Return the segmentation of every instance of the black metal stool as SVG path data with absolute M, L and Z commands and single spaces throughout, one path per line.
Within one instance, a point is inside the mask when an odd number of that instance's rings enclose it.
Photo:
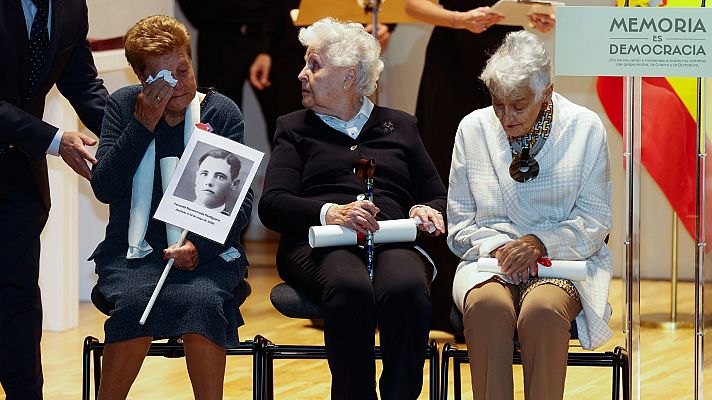
M 612 368 L 612 400 L 619 400 L 621 385 L 621 373 L 623 384 L 623 399 L 628 400 L 630 383 L 628 373 L 627 352 L 622 346 L 617 346 L 613 352 L 588 352 L 584 353 L 568 352 L 567 366 L 606 367 Z M 441 400 L 446 400 L 448 393 L 448 371 L 450 360 L 452 360 L 454 381 L 455 400 L 460 400 L 462 388 L 461 381 L 461 364 L 470 362 L 467 351 L 458 349 L 455 344 L 447 343 L 443 347 L 442 355 L 441 380 Z M 450 315 L 450 320 L 456 332 L 463 334 L 464 330 L 461 312 L 453 305 Z M 521 354 L 518 341 L 515 336 L 515 347 L 513 355 L 513 364 L 518 365 L 522 364 Z M 571 327 L 571 339 L 578 339 L 578 334 L 575 320 Z
M 273 388 L 273 359 L 326 359 L 326 348 L 322 345 L 277 345 L 263 338 L 261 355 L 265 358 L 261 363 L 263 369 L 262 376 L 264 380 L 264 389 L 265 399 L 270 400 L 274 399 Z M 306 295 L 286 283 L 280 283 L 271 290 L 270 299 L 275 308 L 284 315 L 291 318 L 306 319 L 322 319 L 322 307 L 313 301 Z M 436 340 L 431 340 L 427 346 L 426 355 L 429 361 L 430 383 L 429 381 L 430 399 L 434 400 L 438 398 L 438 375 L 439 362 L 438 345 Z M 380 346 L 375 346 L 375 359 L 381 359 L 382 355 Z
M 83 377 L 82 400 L 91 400 L 91 363 L 93 358 L 94 380 L 94 399 L 98 398 L 98 393 L 101 377 L 101 359 L 105 345 L 96 338 L 88 335 L 84 340 L 83 355 Z M 253 400 L 260 400 L 264 397 L 260 383 L 259 375 L 262 368 L 261 364 L 262 358 L 259 353 L 261 347 L 261 343 L 264 339 L 258 335 L 255 339 L 241 342 L 235 347 L 226 349 L 226 355 L 253 355 Z M 169 338 L 166 343 L 152 342 L 146 356 L 162 356 L 168 358 L 179 358 L 185 356 L 183 344 L 176 338 Z M 92 302 L 100 312 L 109 315 L 115 305 L 107 300 L 98 290 L 96 286 L 92 290 L 91 296 Z M 243 280 L 237 287 L 234 293 L 237 308 L 243 304 L 252 291 L 248 281 Z

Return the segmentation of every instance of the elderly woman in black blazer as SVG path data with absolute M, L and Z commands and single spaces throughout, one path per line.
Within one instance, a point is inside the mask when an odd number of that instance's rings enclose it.
M 374 105 L 366 96 L 374 92 L 383 63 L 379 58 L 380 46 L 359 24 L 324 19 L 301 31 L 298 38 L 307 48 L 304 67 L 298 78 L 301 82 L 303 104 L 307 109 L 278 118 L 273 151 L 267 171 L 264 190 L 259 206 L 260 218 L 266 226 L 282 234 L 277 256 L 277 267 L 281 277 L 287 282 L 305 291 L 323 304 L 325 341 L 332 378 L 332 399 L 376 399 L 374 348 L 374 331 L 379 326 L 384 366 L 379 388 L 383 399 L 416 399 L 421 391 L 423 368 L 431 314 L 430 284 L 436 272 L 427 255 L 414 242 L 376 246 L 373 282 L 368 277 L 365 251 L 356 246 L 311 249 L 307 242 L 308 227 L 316 225 L 339 224 L 364 234 L 379 230 L 378 221 L 418 216 L 424 223 L 418 228 L 437 236 L 445 232 L 442 214 L 445 210 L 446 190 L 420 139 L 414 117 L 403 112 Z M 360 199 L 365 187 L 355 174 L 356 161 L 363 158 L 376 160 L 373 202 Z

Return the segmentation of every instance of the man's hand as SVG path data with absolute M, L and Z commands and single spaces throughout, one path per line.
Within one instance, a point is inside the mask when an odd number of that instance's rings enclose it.
M 251 65 L 249 72 L 249 79 L 252 86 L 261 91 L 271 86 L 271 83 L 269 79 L 269 75 L 271 70 L 271 55 L 264 53 L 259 53 Z
M 173 268 L 191 271 L 195 270 L 199 263 L 199 258 L 197 249 L 193 243 L 189 240 L 185 240 L 184 244 L 180 247 L 173 245 L 163 251 L 164 255 L 164 260 L 175 259 L 173 266 Z
M 80 132 L 75 132 L 65 131 L 62 136 L 59 149 L 59 154 L 67 165 L 71 167 L 76 173 L 90 181 L 91 179 L 91 171 L 87 163 L 87 161 L 93 165 L 97 163 L 96 159 L 84 146 L 94 146 L 98 141 L 89 137 Z

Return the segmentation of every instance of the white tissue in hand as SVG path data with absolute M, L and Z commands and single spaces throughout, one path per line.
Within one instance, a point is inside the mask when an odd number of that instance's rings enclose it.
M 171 87 L 175 87 L 176 86 L 178 81 L 174 78 L 172 76 L 171 71 L 167 70 L 163 69 L 165 70 L 160 70 L 154 78 L 151 74 L 146 80 L 146 83 L 150 84 L 151 83 L 156 80 L 160 78 L 163 78 Z
M 427 230 L 428 233 L 433 233 L 436 229 L 435 225 L 431 222 L 430 221 L 429 227 Z M 423 224 L 422 220 L 418 217 L 417 216 L 413 218 L 415 221 L 417 226 Z

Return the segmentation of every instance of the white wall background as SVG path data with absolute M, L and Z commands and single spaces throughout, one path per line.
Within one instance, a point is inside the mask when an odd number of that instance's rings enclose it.
M 388 49 L 384 55 L 386 66 L 380 85 L 380 104 L 414 113 L 425 49 L 431 28 L 424 25 L 400 25 L 394 33 Z M 624 261 L 622 244 L 625 224 L 623 149 L 622 139 L 605 115 L 595 89 L 595 78 L 554 77 L 555 90 L 572 100 L 599 113 L 609 133 L 609 145 L 614 188 L 613 228 L 609 243 L 614 255 L 616 275 L 619 275 Z M 665 198 L 647 173 L 643 171 L 642 194 L 642 276 L 648 278 L 668 278 L 670 272 L 672 211 Z M 123 35 L 129 26 L 145 16 L 156 14 L 172 15 L 188 24 L 174 0 L 157 0 L 149 1 L 126 0 L 119 2 L 104 0 L 88 0 L 91 37 L 106 38 Z M 79 226 L 78 236 L 79 284 L 80 299 L 87 300 L 95 279 L 93 263 L 84 261 L 102 238 L 109 208 L 95 200 L 88 184 L 82 180 L 79 184 L 78 209 Z M 264 151 L 268 149 L 265 128 L 259 107 L 250 88 L 246 85 L 243 111 L 246 121 L 246 140 L 248 145 Z M 691 279 L 693 275 L 694 257 L 694 244 L 687 232 L 680 225 L 678 251 L 681 277 Z M 120 87 L 138 82 L 131 71 L 127 69 L 101 74 L 110 93 Z M 255 207 L 252 223 L 247 234 L 252 239 L 276 237 L 259 224 Z M 609 0 L 572 0 L 568 5 L 611 5 Z M 263 174 L 258 174 L 253 185 L 257 196 L 261 192 Z M 541 35 L 553 53 L 554 34 Z M 453 79 L 471 79 L 478 73 L 474 70 L 470 76 L 453 77 Z M 268 160 L 266 156 L 262 166 L 263 172 Z M 52 213 L 60 213 L 62 209 L 54 208 Z M 443 99 L 449 94 L 441 92 Z M 60 165 L 54 168 L 65 168 Z
M 162 15 L 175 16 L 174 11 L 177 6 L 174 0 L 122 0 L 118 1 L 112 0 L 86 0 L 89 14 L 89 37 L 102 39 L 123 36 L 130 26 L 142 18 L 152 15 Z

